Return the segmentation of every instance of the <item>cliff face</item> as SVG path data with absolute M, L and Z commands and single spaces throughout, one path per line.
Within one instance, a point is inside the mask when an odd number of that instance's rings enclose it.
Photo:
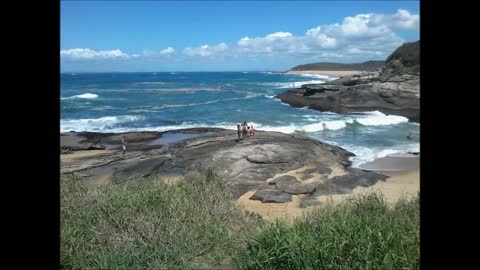
M 309 84 L 303 85 L 299 88 L 289 90 L 276 96 L 281 101 L 296 107 L 307 107 L 321 111 L 330 111 L 340 113 L 360 112 L 377 110 L 383 113 L 404 116 L 411 121 L 420 122 L 420 51 L 420 41 L 407 43 L 396 49 L 386 60 L 385 66 L 372 72 L 365 72 L 361 74 L 350 76 L 346 76 L 336 80 L 321 84 Z

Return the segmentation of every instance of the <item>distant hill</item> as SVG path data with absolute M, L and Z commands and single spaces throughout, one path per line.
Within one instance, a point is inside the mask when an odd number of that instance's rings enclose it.
M 349 63 L 351 64 L 340 63 L 324 62 L 299 65 L 291 69 L 291 71 L 303 71 L 307 70 L 330 71 L 372 71 L 376 69 L 384 66 L 385 61 L 367 61 L 362 63 Z

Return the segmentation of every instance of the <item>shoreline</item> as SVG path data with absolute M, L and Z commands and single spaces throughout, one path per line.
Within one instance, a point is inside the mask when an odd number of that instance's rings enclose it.
M 332 77 L 338 77 L 356 75 L 367 71 L 346 70 L 345 71 L 325 70 L 326 71 L 318 70 L 303 70 L 301 71 L 291 70 L 284 73 L 288 74 L 292 74 L 303 75 L 301 74 L 308 75 L 322 75 Z

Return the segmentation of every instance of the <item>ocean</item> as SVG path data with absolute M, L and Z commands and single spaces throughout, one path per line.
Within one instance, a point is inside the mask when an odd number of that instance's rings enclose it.
M 377 111 L 347 114 L 340 114 L 329 112 L 321 112 L 306 108 L 295 108 L 278 101 L 274 96 L 293 87 L 308 83 L 322 83 L 336 78 L 317 75 L 303 75 L 266 72 L 151 72 L 147 73 L 61 73 L 61 117 L 60 132 L 77 131 L 110 132 L 145 131 L 161 131 L 186 128 L 203 127 L 216 127 L 236 130 L 236 124 L 246 121 L 258 130 L 275 131 L 292 134 L 303 134 L 322 141 L 339 146 L 357 155 L 351 159 L 354 167 L 377 158 L 397 153 L 419 152 L 419 124 L 409 122 L 404 116 L 386 115 Z M 410 141 L 405 137 L 410 133 L 414 136 Z

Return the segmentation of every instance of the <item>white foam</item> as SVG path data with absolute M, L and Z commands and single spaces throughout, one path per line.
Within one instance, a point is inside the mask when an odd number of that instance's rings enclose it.
M 331 80 L 332 77 L 326 75 L 312 74 L 296 74 L 304 77 L 320 78 L 326 80 Z
M 304 81 L 286 82 L 282 82 L 264 83 L 260 84 L 262 85 L 273 86 L 280 89 L 286 88 L 301 87 L 301 85 L 306 84 L 320 84 L 326 82 L 326 80 L 312 80 L 308 81 Z
M 142 116 L 128 115 L 124 115 L 122 116 L 110 116 L 98 118 L 86 119 L 61 119 L 60 126 L 61 132 L 76 131 L 111 131 L 112 125 L 122 123 L 140 120 L 144 118 Z
M 408 122 L 408 118 L 402 116 L 392 115 L 386 115 L 378 111 L 373 111 L 375 112 L 368 112 L 365 117 L 360 117 L 354 120 L 357 122 L 363 125 L 368 126 L 389 125 L 397 124 L 405 122 Z
M 302 132 L 311 133 L 320 131 L 325 130 L 338 130 L 346 127 L 347 123 L 353 123 L 353 119 L 348 119 L 346 120 L 339 120 L 325 121 L 321 121 L 317 123 L 304 125 L 295 125 L 293 124 L 281 126 L 276 126 L 264 125 L 256 123 L 252 123 L 257 130 L 272 131 L 285 133 L 290 134 L 297 132 Z
M 70 96 L 72 97 L 66 97 L 60 98 L 64 100 L 67 99 L 75 99 L 79 98 L 88 99 L 98 98 L 98 95 L 90 93 L 85 93 L 85 94 Z
M 220 123 L 216 125 L 213 125 L 205 123 L 197 123 L 185 122 L 178 125 L 158 126 L 149 126 L 137 128 L 138 127 L 112 127 L 112 124 L 124 122 L 137 121 L 144 117 L 138 116 L 134 116 L 124 115 L 126 116 L 105 117 L 94 119 L 61 120 L 61 132 L 76 131 L 78 132 L 83 131 L 87 131 L 105 133 L 109 132 L 116 133 L 129 132 L 152 131 L 162 132 L 163 131 L 183 129 L 196 128 L 219 128 L 235 130 L 237 129 L 236 124 L 228 123 Z
M 339 146 L 355 154 L 355 156 L 351 157 L 350 160 L 352 163 L 352 167 L 358 168 L 362 164 L 372 161 L 376 159 L 388 156 L 393 156 L 402 155 L 408 152 L 420 152 L 420 143 L 403 144 L 387 148 L 377 147 L 368 147 L 356 145 L 346 144 L 338 145 L 336 142 L 326 141 L 327 143 Z

